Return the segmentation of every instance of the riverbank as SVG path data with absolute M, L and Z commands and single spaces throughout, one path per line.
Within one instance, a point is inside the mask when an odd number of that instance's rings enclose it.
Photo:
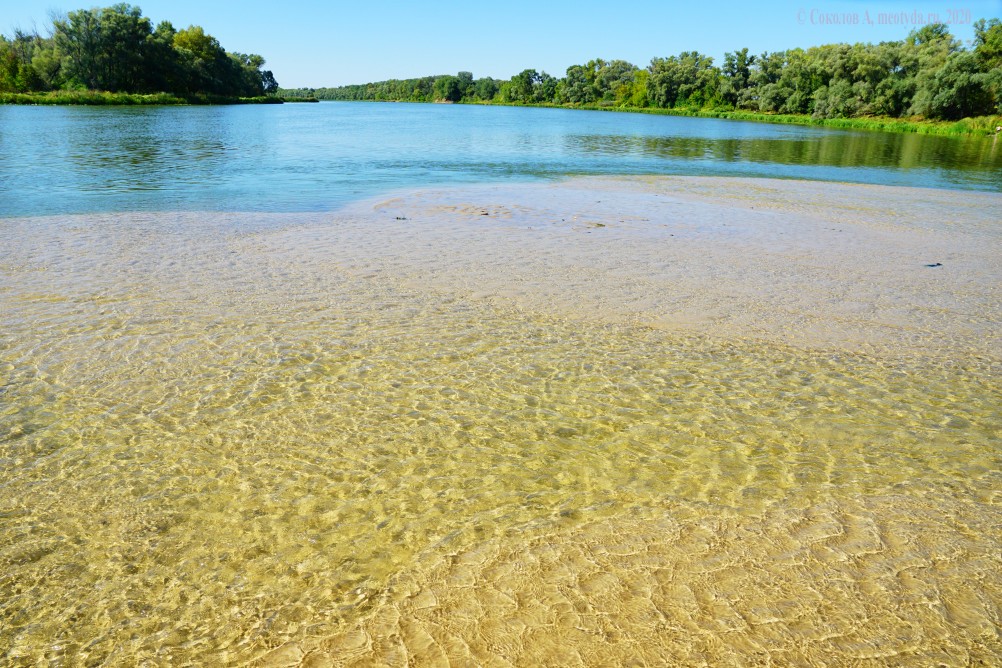
M 706 177 L 594 177 L 547 183 L 483 185 L 401 191 L 325 213 L 132 212 L 0 219 L 3 408 L 0 413 L 1 598 L 10 612 L 0 630 L 0 656 L 13 664 L 422 665 L 826 664 L 990 665 L 1002 652 L 995 612 L 1002 595 L 1000 400 L 1000 194 L 794 181 Z
M 997 128 L 1002 126 L 1002 116 L 988 116 L 962 119 L 957 121 L 939 121 L 917 118 L 906 119 L 887 117 L 835 118 L 816 118 L 807 114 L 758 113 L 747 111 L 692 109 L 659 109 L 619 107 L 584 106 L 580 108 L 631 113 L 643 113 L 711 118 L 784 124 L 805 125 L 843 129 L 911 133 L 948 136 L 955 135 L 974 135 L 987 136 L 999 134 Z
M 90 106 L 122 106 L 145 105 L 154 106 L 199 105 L 262 104 L 282 104 L 284 99 L 273 96 L 247 97 L 233 97 L 203 94 L 187 96 L 179 96 L 167 93 L 138 94 L 130 93 L 115 93 L 104 91 L 52 91 L 35 93 L 0 93 L 0 104 L 21 105 L 40 105 L 47 106 L 62 105 L 73 106 L 77 105 Z

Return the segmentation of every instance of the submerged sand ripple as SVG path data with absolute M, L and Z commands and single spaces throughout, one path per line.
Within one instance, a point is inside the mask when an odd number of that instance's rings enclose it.
M 955 499 L 888 496 L 826 503 L 795 510 L 776 508 L 756 518 L 742 518 L 681 504 L 624 513 L 614 518 L 520 532 L 461 552 L 438 556 L 415 572 L 396 577 L 367 621 L 332 638 L 290 644 L 263 659 L 263 665 L 283 665 L 291 655 L 309 665 L 599 665 L 991 665 L 1002 652 L 997 604 L 1002 593 L 996 573 L 1002 565 L 998 512 L 985 516 Z M 976 562 L 967 580 L 954 577 L 957 566 Z
M 1002 657 L 1002 443 L 998 195 L 743 179 L 603 179 L 406 193 L 330 215 L 127 214 L 0 220 L 0 658 L 14 665 L 58 664 L 467 665 L 991 665 Z

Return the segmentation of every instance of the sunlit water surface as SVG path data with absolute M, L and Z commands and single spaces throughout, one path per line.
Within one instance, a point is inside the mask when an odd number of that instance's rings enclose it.
M 403 286 L 391 276 L 350 275 L 320 261 L 269 251 L 270 217 L 138 215 L 10 220 L 2 223 L 0 400 L 0 657 L 13 664 L 231 664 L 260 658 L 271 665 L 469 661 L 486 665 L 781 663 L 969 665 L 998 659 L 1002 553 L 1002 400 L 995 361 L 977 357 L 871 356 L 667 334 L 639 327 L 593 324 Z
M 325 103 L 221 107 L 0 107 L 0 216 L 113 211 L 330 211 L 346 203 L 394 189 L 434 185 L 552 179 L 569 175 L 654 174 L 755 176 L 1002 192 L 1002 139 L 995 137 L 942 137 L 678 117 L 557 109 L 377 103 Z

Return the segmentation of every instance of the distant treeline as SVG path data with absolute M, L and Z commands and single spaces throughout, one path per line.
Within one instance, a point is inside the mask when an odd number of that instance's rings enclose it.
M 897 118 L 914 116 L 948 120 L 1002 113 L 1002 21 L 996 18 L 976 21 L 973 48 L 964 48 L 944 24 L 930 24 L 912 31 L 904 40 L 875 44 L 834 44 L 750 56 L 747 48 L 726 54 L 722 68 L 714 65 L 711 57 L 692 51 L 654 60 L 643 69 L 623 60 L 593 60 L 583 65 L 571 65 L 562 79 L 529 68 L 507 80 L 474 79 L 471 72 L 328 88 L 280 90 L 282 97 L 315 97 L 328 100 L 489 102 L 509 104 L 553 104 L 608 107 L 678 109 L 737 110 L 789 114 L 809 114 L 818 119 L 884 116 Z
M 166 20 L 154 27 L 138 7 L 122 3 L 110 7 L 71 11 L 67 15 L 53 17 L 49 37 L 16 29 L 10 37 L 0 35 L 0 93 L 21 93 L 88 90 L 138 94 L 165 93 L 183 97 L 203 96 L 252 97 L 273 93 L 279 88 L 271 72 L 262 70 L 265 60 L 259 55 L 226 52 L 216 39 L 196 25 L 178 31 Z

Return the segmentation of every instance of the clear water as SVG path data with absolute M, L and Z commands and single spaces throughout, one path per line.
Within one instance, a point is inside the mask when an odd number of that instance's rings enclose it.
M 434 106 L 326 104 L 198 109 L 2 109 L 0 236 L 0 663 L 15 665 L 743 665 L 992 665 L 1002 656 L 998 610 L 1002 604 L 1002 396 L 998 355 L 946 335 L 934 352 L 902 340 L 873 353 L 835 345 L 795 346 L 736 335 L 687 335 L 578 316 L 557 304 L 574 299 L 574 284 L 550 301 L 544 281 L 587 273 L 593 291 L 629 252 L 555 269 L 562 248 L 605 230 L 656 258 L 654 194 L 620 215 L 575 204 L 563 227 L 555 221 L 567 204 L 546 204 L 548 232 L 533 229 L 532 212 L 502 219 L 492 199 L 421 218 L 401 200 L 382 213 L 395 227 L 380 229 L 378 216 L 273 213 L 331 208 L 366 194 L 409 185 L 549 177 L 573 172 L 689 170 L 885 181 L 998 190 L 990 143 L 622 115 Z M 957 211 L 908 227 L 912 240 L 972 235 L 977 249 L 997 247 L 1000 233 L 960 193 L 942 193 L 931 211 Z M 956 301 L 974 324 L 997 319 L 998 264 L 990 258 L 949 289 L 975 291 L 977 299 Z M 859 189 L 872 206 L 844 205 L 882 234 L 892 235 L 916 198 L 881 189 Z M 736 233 L 727 207 L 671 222 L 688 242 L 751 236 L 756 221 Z M 507 257 L 530 301 L 507 302 L 473 277 L 504 272 Z M 671 284 L 646 282 L 642 267 L 617 277 L 617 290 L 640 303 Z M 845 276 L 823 272 L 807 255 L 799 259 L 818 283 L 804 294 L 840 295 Z M 921 294 L 877 294 L 875 309 L 925 309 Z M 730 181 L 731 194 L 771 203 L 782 191 L 754 193 Z M 476 238 L 486 224 L 494 231 L 463 251 L 447 240 Z M 755 233 L 755 242 L 798 248 L 796 242 Z M 815 198 L 786 192 L 808 214 Z M 859 142 L 886 142 L 883 149 L 848 149 Z M 866 165 L 871 151 L 895 164 Z M 726 271 L 707 281 L 735 282 Z
M 270 211 L 327 211 L 364 196 L 412 186 L 561 177 L 570 174 L 704 174 L 798 178 L 897 185 L 1002 190 L 1002 146 L 993 138 L 962 138 L 847 131 L 717 120 L 550 109 L 371 103 L 325 103 L 250 107 L 52 108 L 0 107 L 0 215 L 35 215 L 82 212 L 152 210 Z

